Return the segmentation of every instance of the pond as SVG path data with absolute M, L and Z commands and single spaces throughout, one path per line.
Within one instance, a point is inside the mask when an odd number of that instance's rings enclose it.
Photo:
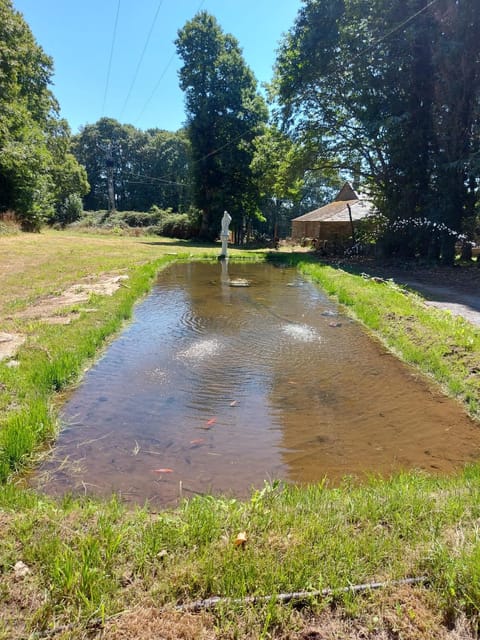
M 317 286 L 301 277 L 294 269 L 278 268 L 266 263 L 176 263 L 161 273 L 150 295 L 136 307 L 133 321 L 86 374 L 83 382 L 64 405 L 61 417 L 63 427 L 52 455 L 40 467 L 33 484 L 54 495 L 69 492 L 102 495 L 117 492 L 127 501 L 142 503 L 147 500 L 164 505 L 198 493 L 222 493 L 243 497 L 270 478 L 299 483 L 317 482 L 325 477 L 334 484 L 346 475 L 389 474 L 398 470 L 416 468 L 444 474 L 480 457 L 480 430 L 454 400 L 446 398 L 425 380 L 386 351 L 357 323 L 348 318 Z

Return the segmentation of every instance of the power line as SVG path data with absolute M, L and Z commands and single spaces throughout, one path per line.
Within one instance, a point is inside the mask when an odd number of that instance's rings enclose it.
M 132 172 L 127 174 L 127 182 L 130 182 L 132 184 L 147 184 L 159 186 L 162 185 L 173 185 L 177 186 L 186 187 L 191 186 L 191 183 L 181 183 L 169 180 L 165 180 L 164 178 L 160 177 L 149 176 L 144 174 L 137 174 Z M 146 181 L 144 182 L 140 181 L 134 181 L 128 180 L 129 175 L 134 178 L 138 178 Z M 161 183 L 159 185 L 155 183 Z
M 154 87 L 151 93 L 145 102 L 135 122 L 138 123 L 138 122 L 157 91 L 160 85 L 162 80 L 174 59 L 177 52 L 174 51 L 168 61 L 160 75 L 157 82 Z M 201 1 L 196 11 L 197 14 L 201 9 L 205 1 L 206 0 L 201 0 Z
M 108 65 L 106 81 L 103 99 L 101 113 L 103 117 L 104 114 L 106 101 L 109 85 L 111 69 L 117 30 L 119 15 L 120 10 L 121 0 L 118 0 L 116 15 L 114 25 L 111 47 Z
M 164 0 L 160 0 L 155 14 L 152 21 L 145 43 L 141 54 L 130 86 L 128 92 L 121 110 L 119 118 L 121 119 L 132 92 L 135 83 L 146 51 L 151 37 L 159 14 L 159 12 Z
M 171 64 L 177 52 L 173 52 L 165 67 L 160 75 L 158 80 L 154 88 L 149 96 L 145 102 L 135 122 L 138 123 L 138 122 L 145 111 L 148 105 L 153 98 L 160 85 L 162 80 Z
M 372 43 L 363 49 L 350 60 L 351 63 L 356 60 L 367 52 L 379 45 L 382 42 L 411 22 L 417 17 L 427 10 L 439 0 L 430 0 L 430 2 L 421 9 Z M 225 148 L 233 144 L 244 136 L 247 131 L 247 129 L 224 144 L 201 157 L 191 163 L 192 165 L 197 164 L 220 152 Z M 150 180 L 162 181 L 162 177 L 158 177 L 142 176 L 137 173 L 137 177 L 142 178 L 144 177 Z M 325 78 L 336 75 L 340 72 L 338 68 L 325 76 Z M 182 183 L 169 183 L 172 184 L 177 184 L 184 187 L 189 185 Z M 204 0 L 202 0 L 200 7 L 203 5 Z
M 408 24 L 438 1 L 439 0 L 431 0 L 430 2 L 411 16 L 398 25 L 393 29 L 377 40 L 363 49 L 356 55 L 350 61 L 353 62 L 364 54 L 377 46 L 382 42 L 401 29 Z

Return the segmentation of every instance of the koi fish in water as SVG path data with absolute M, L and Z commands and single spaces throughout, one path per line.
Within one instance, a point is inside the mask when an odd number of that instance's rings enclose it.
M 210 429 L 216 422 L 217 420 L 214 416 L 214 418 L 209 419 L 205 424 L 200 427 L 205 430 L 206 430 Z

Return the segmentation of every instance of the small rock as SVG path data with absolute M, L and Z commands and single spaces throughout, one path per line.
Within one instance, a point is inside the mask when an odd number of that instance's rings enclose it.
M 31 571 L 29 567 L 22 561 L 18 561 L 14 566 L 14 570 L 15 578 L 19 579 L 24 578 L 31 573 Z

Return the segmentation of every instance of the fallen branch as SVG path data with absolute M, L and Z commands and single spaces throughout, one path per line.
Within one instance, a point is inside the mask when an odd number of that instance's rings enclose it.
M 383 582 L 376 582 L 349 586 L 337 589 L 326 588 L 321 590 L 311 591 L 302 591 L 261 596 L 248 596 L 241 598 L 215 597 L 194 601 L 194 602 L 176 606 L 176 611 L 195 612 L 214 608 L 219 605 L 224 604 L 253 604 L 266 603 L 273 600 L 279 603 L 299 602 L 310 600 L 314 598 L 333 596 L 340 593 L 356 593 L 370 590 L 374 590 L 396 586 L 419 584 L 425 584 L 429 581 L 427 576 L 416 577 Z
M 417 577 L 381 582 L 375 582 L 349 586 L 337 589 L 327 588 L 315 591 L 303 591 L 261 596 L 247 596 L 243 598 L 214 597 L 176 606 L 174 610 L 182 612 L 198 612 L 204 610 L 212 609 L 221 604 L 260 604 L 272 601 L 284 604 L 291 602 L 298 602 L 307 601 L 315 598 L 332 596 L 342 593 L 353 593 L 405 585 L 424 584 L 428 583 L 428 576 Z M 77 628 L 82 625 L 78 623 L 71 623 L 46 630 L 34 632 L 28 638 L 48 638 Z M 83 630 L 90 631 L 103 629 L 105 623 L 120 615 L 119 613 L 103 618 L 93 618 L 83 626 Z

